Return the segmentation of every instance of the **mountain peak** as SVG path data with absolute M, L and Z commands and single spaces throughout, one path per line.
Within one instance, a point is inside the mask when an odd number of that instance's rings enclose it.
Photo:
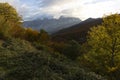
M 64 28 L 67 28 L 72 26 L 81 22 L 81 20 L 79 18 L 69 17 L 62 16 L 58 19 L 53 18 L 49 19 L 47 18 L 42 19 L 38 19 L 30 21 L 27 21 L 23 22 L 23 26 L 28 27 L 30 27 L 37 30 L 43 29 L 47 31 L 49 33 L 53 33 L 58 31 Z

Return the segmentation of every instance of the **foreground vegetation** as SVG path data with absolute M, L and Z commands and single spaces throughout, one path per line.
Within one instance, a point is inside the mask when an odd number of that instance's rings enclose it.
M 50 35 L 48 35 L 46 31 L 42 30 L 38 31 L 36 31 L 30 28 L 23 28 L 21 25 L 21 17 L 19 17 L 16 11 L 13 7 L 6 3 L 0 3 L 0 79 L 3 80 L 119 80 L 120 78 L 120 47 L 120 15 L 118 14 L 111 15 L 103 18 L 103 24 L 96 27 L 91 28 L 91 31 L 87 33 L 89 34 L 86 42 L 81 44 L 77 41 L 73 40 L 66 42 L 56 42 L 52 41 Z

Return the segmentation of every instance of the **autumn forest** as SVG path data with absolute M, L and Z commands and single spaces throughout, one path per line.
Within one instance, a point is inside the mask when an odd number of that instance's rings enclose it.
M 0 80 L 120 80 L 120 14 L 110 14 L 112 15 L 102 17 L 102 23 L 91 27 L 88 29 L 86 29 L 86 32 L 82 31 L 79 37 L 77 32 L 80 32 L 78 31 L 73 31 L 77 34 L 71 35 L 66 32 L 67 33 L 67 37 L 72 37 L 69 39 L 60 40 L 60 38 L 64 37 L 64 34 L 59 34 L 59 36 L 57 35 L 58 33 L 49 34 L 48 32 L 43 29 L 37 30 L 35 30 L 31 28 L 27 28 L 23 27 L 22 22 L 22 17 L 18 15 L 17 10 L 7 3 L 0 3 Z M 79 39 L 75 39 L 71 36 L 78 36 L 75 38 L 80 38 L 83 40 L 81 43 Z

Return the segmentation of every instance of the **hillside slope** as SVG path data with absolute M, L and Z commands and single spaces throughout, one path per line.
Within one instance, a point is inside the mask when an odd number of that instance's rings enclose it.
M 94 19 L 90 18 L 86 20 L 81 22 L 78 24 L 68 28 L 64 29 L 61 30 L 57 32 L 52 35 L 53 36 L 53 40 L 60 41 L 62 41 L 73 40 L 73 39 L 78 41 L 81 42 L 85 42 L 86 41 L 86 37 L 87 33 L 90 29 L 91 27 L 96 26 L 102 24 L 102 20 L 103 22 L 102 18 L 100 18 Z

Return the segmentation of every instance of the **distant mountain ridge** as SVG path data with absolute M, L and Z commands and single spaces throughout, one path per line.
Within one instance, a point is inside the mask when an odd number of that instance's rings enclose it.
M 53 34 L 52 35 L 54 40 L 58 41 L 62 41 L 75 40 L 79 41 L 80 43 L 84 43 L 86 41 L 86 37 L 88 32 L 90 29 L 91 28 L 94 26 L 96 26 L 102 24 L 103 20 L 102 18 L 95 18 L 97 19 L 91 18 L 90 18 L 86 19 L 86 20 L 81 22 L 78 24 L 72 26 L 68 28 L 63 29 Z
M 45 30 L 49 33 L 53 33 L 65 28 L 67 28 L 71 26 L 75 25 L 81 22 L 82 21 L 78 18 L 70 17 L 66 17 L 62 16 L 58 19 L 57 19 L 49 18 L 51 19 L 46 18 L 42 19 L 38 19 L 30 21 L 25 21 L 23 22 L 23 26 L 28 28 L 29 27 L 30 27 L 36 30 L 44 29 Z

